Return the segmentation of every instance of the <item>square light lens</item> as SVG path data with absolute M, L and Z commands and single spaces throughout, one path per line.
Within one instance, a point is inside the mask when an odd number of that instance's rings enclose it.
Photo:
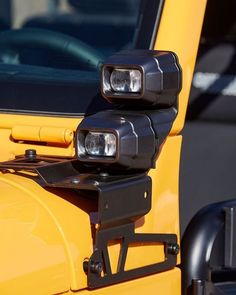
M 141 72 L 138 70 L 117 69 L 116 69 L 114 69 L 111 74 L 110 78 L 110 82 L 112 90 L 116 92 L 118 92 L 139 93 L 141 90 Z
M 116 136 L 112 133 L 91 132 L 87 132 L 89 133 L 85 136 L 84 143 L 84 147 L 78 149 L 83 150 L 84 150 L 87 155 L 99 157 L 105 156 L 110 157 L 114 157 L 116 154 L 117 147 Z M 82 142 L 78 143 L 81 144 L 81 143 Z
M 103 89 L 105 92 L 109 92 L 115 94 L 120 94 L 131 93 L 138 94 L 141 92 L 142 86 L 142 74 L 140 70 L 136 69 L 111 68 L 107 69 L 104 71 L 103 76 Z

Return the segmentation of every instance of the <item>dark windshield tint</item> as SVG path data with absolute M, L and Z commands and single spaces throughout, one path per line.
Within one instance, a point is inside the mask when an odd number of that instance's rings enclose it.
M 100 97 L 99 86 L 99 71 L 102 63 L 107 57 L 116 52 L 125 49 L 139 48 L 146 49 L 150 48 L 155 32 L 155 24 L 160 13 L 162 1 L 146 0 L 41 0 L 34 1 L 30 0 L 0 0 L 0 85 L 1 89 L 0 100 L 0 109 L 4 111 L 27 112 L 75 115 L 93 112 L 110 106 Z

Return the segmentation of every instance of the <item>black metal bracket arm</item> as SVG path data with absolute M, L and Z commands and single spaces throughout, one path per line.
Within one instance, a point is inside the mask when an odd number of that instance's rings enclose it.
M 29 159 L 23 156 L 11 161 L 0 163 L 0 171 L 14 171 L 19 174 L 25 171 L 34 172 L 37 176 L 33 178 L 41 185 L 45 187 L 62 188 L 84 191 L 97 193 L 98 207 L 96 219 L 94 222 L 103 226 L 109 224 L 129 222 L 133 221 L 147 214 L 151 208 L 151 178 L 145 174 L 131 175 L 120 175 L 112 176 L 108 174 L 100 173 L 89 173 L 85 169 L 80 167 L 77 160 L 43 157 L 38 156 L 34 159 Z
M 102 229 L 97 232 L 96 248 L 89 260 L 84 262 L 84 269 L 88 276 L 88 287 L 92 289 L 140 277 L 168 270 L 175 268 L 177 255 L 179 251 L 179 248 L 177 244 L 177 238 L 175 234 L 135 234 L 134 229 L 134 223 L 130 223 L 110 228 Z M 133 243 L 141 244 L 143 245 L 152 243 L 153 244 L 163 245 L 165 257 L 163 261 L 128 270 L 125 270 L 125 266 L 129 245 Z M 121 245 L 116 273 L 112 273 L 111 264 L 108 251 L 108 242 L 117 239 L 121 240 Z

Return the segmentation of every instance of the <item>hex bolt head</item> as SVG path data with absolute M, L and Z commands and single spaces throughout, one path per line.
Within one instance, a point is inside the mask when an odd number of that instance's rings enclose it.
M 172 255 L 176 255 L 180 253 L 179 252 L 180 248 L 178 244 L 168 244 L 167 247 L 167 252 Z
M 91 262 L 90 267 L 90 271 L 93 273 L 98 274 L 100 275 L 103 270 L 103 267 L 101 262 Z
M 28 149 L 26 150 L 25 151 L 25 156 L 27 159 L 32 161 L 36 159 L 37 155 L 36 150 L 34 149 Z
M 91 271 L 89 272 L 100 275 L 103 270 L 103 267 L 101 262 L 95 262 L 91 261 L 90 264 L 88 260 L 85 260 L 83 263 L 83 268 L 86 274 L 87 273 L 88 275 L 89 270 Z M 89 268 L 90 266 L 90 269 Z

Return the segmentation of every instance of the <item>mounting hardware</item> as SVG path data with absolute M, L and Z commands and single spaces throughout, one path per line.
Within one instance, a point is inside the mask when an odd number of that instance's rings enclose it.
M 172 255 L 176 255 L 180 253 L 179 252 L 180 248 L 178 244 L 177 243 L 175 244 L 169 244 L 167 245 L 167 249 L 168 253 Z
M 110 224 L 103 228 L 99 228 L 96 233 L 96 242 L 95 249 L 89 260 L 84 262 L 84 270 L 86 271 L 88 278 L 88 287 L 92 289 L 137 278 L 143 276 L 165 271 L 173 268 L 176 266 L 177 254 L 171 253 L 167 250 L 169 245 L 176 246 L 170 249 L 177 249 L 177 236 L 174 234 L 147 234 L 149 233 L 141 234 L 135 234 L 135 227 L 134 223 L 127 223 L 114 226 Z M 163 246 L 165 257 L 163 261 L 128 270 L 125 270 L 125 266 L 128 253 L 129 245 L 133 243 L 139 244 L 143 246 L 147 245 L 151 243 L 163 244 Z M 111 264 L 108 249 L 108 242 L 117 239 L 121 239 L 121 247 L 120 251 L 117 271 L 114 274 L 111 269 Z M 103 276 L 96 270 L 98 269 L 103 271 Z
M 35 149 L 29 149 L 25 150 L 25 156 L 28 160 L 32 161 L 36 160 L 37 154 Z
M 101 274 L 103 270 L 103 266 L 101 262 L 95 262 L 91 261 L 89 264 L 89 261 L 84 261 L 83 266 L 85 272 L 88 273 L 89 270 L 92 273 L 100 275 Z

